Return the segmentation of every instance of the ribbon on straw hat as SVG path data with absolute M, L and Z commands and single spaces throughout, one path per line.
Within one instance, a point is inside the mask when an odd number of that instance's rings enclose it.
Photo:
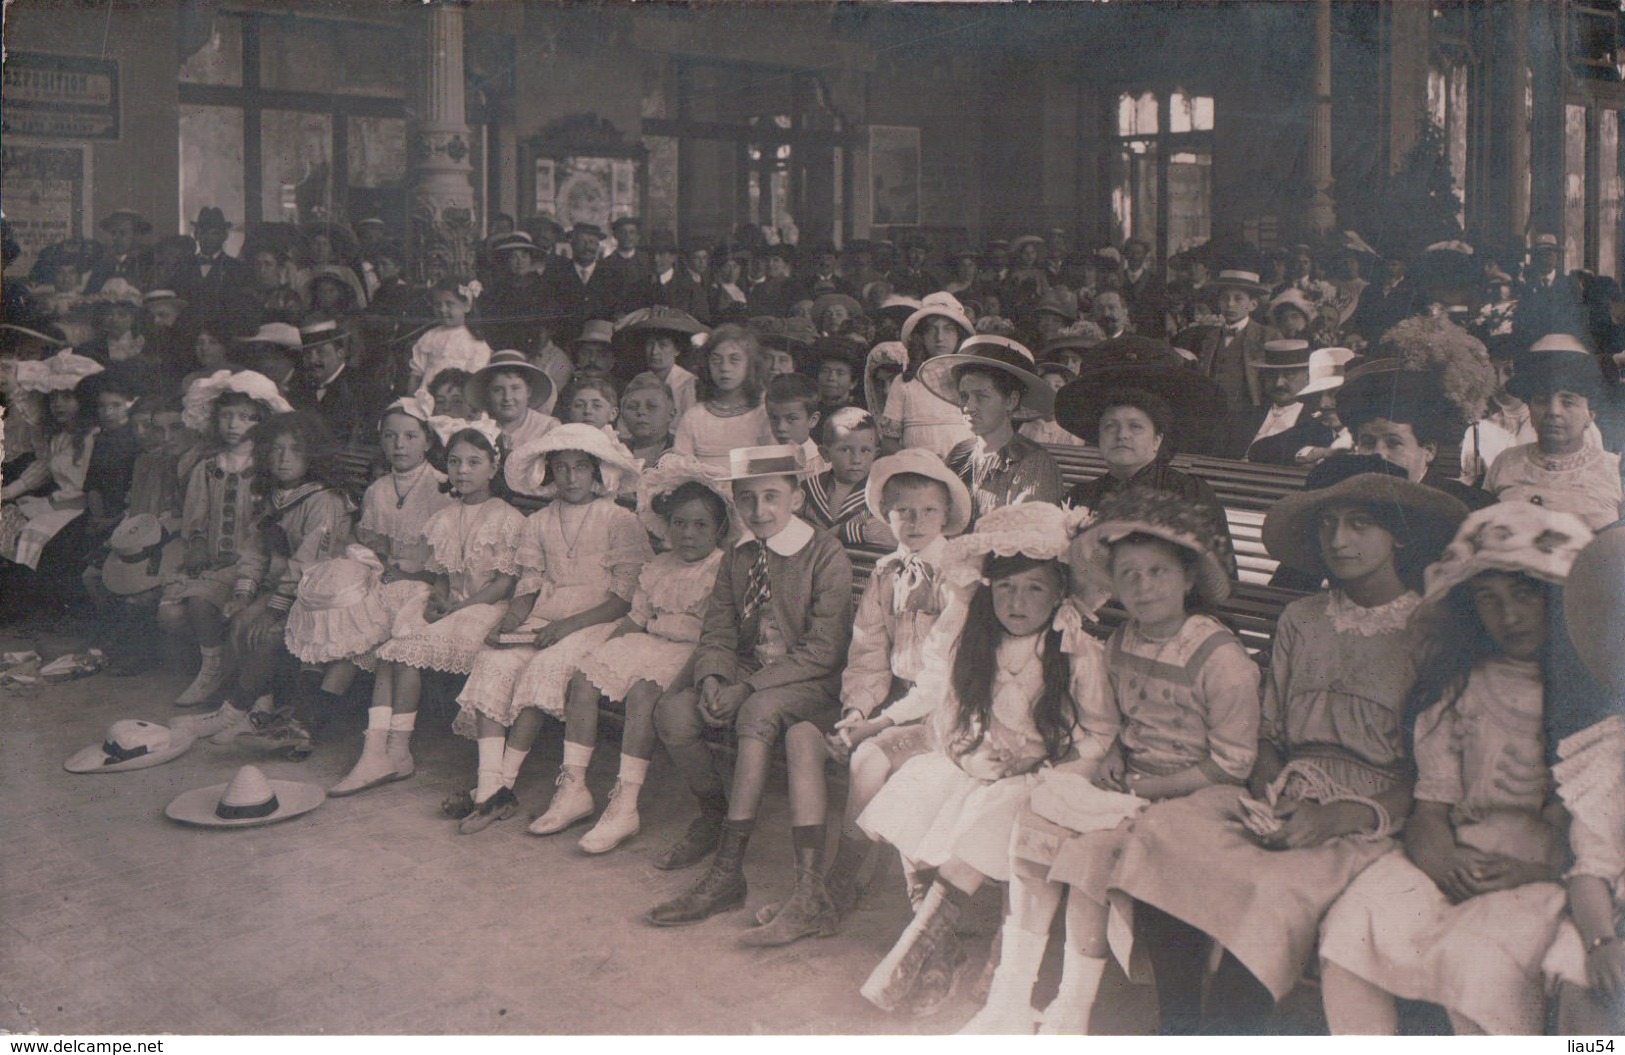
M 326 791 L 317 785 L 301 782 L 268 779 L 257 766 L 247 765 L 239 769 L 230 782 L 192 790 L 178 796 L 164 809 L 167 817 L 181 823 L 210 828 L 239 828 L 263 825 L 293 818 L 316 808 L 326 799 Z
M 466 419 L 445 415 L 433 415 L 427 419 L 429 425 L 444 444 L 449 444 L 452 436 L 464 430 L 471 430 L 485 437 L 494 448 L 498 447 L 501 436 L 501 428 L 495 421 L 483 416 L 473 419 Z
M 110 725 L 101 743 L 85 747 L 64 761 L 64 770 L 77 774 L 98 774 L 122 772 L 153 767 L 171 761 L 189 749 L 196 740 L 190 731 L 173 729 L 161 724 L 140 720 L 119 720 Z

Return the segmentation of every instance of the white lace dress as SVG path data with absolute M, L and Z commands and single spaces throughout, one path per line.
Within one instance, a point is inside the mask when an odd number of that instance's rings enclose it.
M 498 574 L 518 575 L 518 543 L 525 517 L 501 499 L 492 498 L 474 507 L 459 502 L 432 515 L 424 528 L 424 538 L 430 549 L 426 570 L 449 576 L 451 600 L 462 601 L 490 584 Z M 415 667 L 460 674 L 469 674 L 488 634 L 501 619 L 505 604 L 478 604 L 463 608 L 431 624 L 425 620 L 423 602 L 398 612 L 389 641 L 377 649 L 379 659 Z
M 535 605 L 518 630 L 532 632 L 617 597 L 631 602 L 642 568 L 653 556 L 646 532 L 635 514 L 606 497 L 593 499 L 579 525 L 566 532 L 557 501 L 525 520 L 518 547 L 519 582 L 515 594 L 537 593 Z M 532 647 L 487 648 L 480 652 L 458 701 L 460 710 L 452 726 L 455 733 L 476 738 L 481 713 L 507 728 L 527 706 L 561 715 L 567 683 L 583 658 L 604 644 L 618 619 L 581 629 L 542 651 Z
M 309 664 L 347 660 L 368 671 L 377 668 L 376 648 L 389 639 L 397 612 L 421 608 L 430 594 L 429 584 L 408 578 L 375 585 L 363 595 L 357 591 L 352 603 L 319 607 L 307 603 L 307 583 L 323 595 L 322 581 L 348 572 L 352 580 L 358 569 L 331 569 L 323 565 L 341 562 L 356 563 L 346 557 L 312 566 L 301 583 L 300 596 L 290 611 L 285 640 L 291 653 Z M 392 473 L 372 483 L 365 492 L 357 532 L 359 542 L 376 553 L 387 569 L 412 575 L 426 571 L 431 552 L 423 534 L 429 518 L 454 502 L 440 487 L 446 477 L 427 462 L 405 473 Z
M 646 630 L 610 640 L 580 661 L 579 671 L 608 698 L 621 702 L 637 681 L 650 681 L 665 691 L 691 658 L 699 637 L 723 551 L 719 548 L 700 561 L 687 563 L 674 553 L 661 554 L 648 563 L 640 574 L 629 617 Z

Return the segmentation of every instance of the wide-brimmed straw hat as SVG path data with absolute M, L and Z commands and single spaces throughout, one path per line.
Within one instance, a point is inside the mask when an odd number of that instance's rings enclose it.
M 1065 560 L 1075 535 L 1090 519 L 1088 510 L 1069 510 L 1050 503 L 1031 502 L 998 507 L 987 512 L 978 521 L 975 531 L 948 541 L 941 567 L 947 581 L 958 587 L 969 587 L 981 581 L 983 560 L 991 553 L 1003 557 L 1021 555 L 1037 560 Z
M 1316 350 L 1310 354 L 1308 361 L 1309 381 L 1298 393 L 1299 399 L 1322 392 L 1340 388 L 1344 383 L 1347 365 L 1357 354 L 1351 349 L 1343 347 L 1329 347 Z
M 1383 468 L 1389 464 L 1375 456 L 1344 455 L 1324 461 L 1317 469 L 1330 479 L 1349 468 L 1374 469 L 1351 474 L 1326 487 L 1288 495 L 1277 502 L 1265 516 L 1261 537 L 1270 556 L 1286 566 L 1324 576 L 1328 574 L 1319 546 L 1318 516 L 1327 506 L 1351 504 L 1388 510 L 1394 513 L 1391 522 L 1404 525 L 1404 543 L 1420 554 L 1442 552 L 1469 511 L 1461 501 L 1439 490 L 1409 481 L 1398 467 Z
M 1574 562 L 1593 536 L 1588 526 L 1575 515 L 1519 501 L 1503 501 L 1470 513 L 1439 560 L 1425 568 L 1424 603 L 1438 603 L 1454 588 L 1484 571 L 1520 573 L 1554 585 L 1562 585 L 1569 577 Z
M 927 389 L 950 404 L 958 404 L 957 380 L 960 369 L 968 367 L 997 370 L 1020 381 L 1024 389 L 1020 405 L 1012 416 L 1018 420 L 1048 417 L 1054 408 L 1054 390 L 1036 373 L 1036 363 L 1031 351 L 1018 341 L 1007 337 L 980 334 L 966 339 L 956 352 L 935 356 L 921 365 L 918 376 Z
M 526 377 L 530 387 L 529 405 L 534 409 L 539 409 L 547 404 L 553 395 L 554 388 L 552 379 L 542 370 L 531 363 L 524 353 L 509 348 L 493 352 L 486 366 L 473 374 L 466 386 L 466 395 L 470 404 L 478 410 L 489 413 L 489 408 L 486 401 L 487 391 L 493 377 L 499 372 L 517 372 Z
M 856 318 L 863 317 L 866 313 L 862 304 L 856 298 L 843 293 L 832 292 L 822 294 L 814 299 L 811 313 L 814 318 L 828 307 L 839 306 L 846 308 L 849 318 Z
M 969 526 L 973 513 L 971 495 L 963 482 L 935 452 L 922 447 L 902 448 L 897 453 L 877 459 L 871 467 L 865 491 L 866 504 L 870 514 L 884 522 L 886 517 L 883 507 L 884 488 L 887 482 L 898 474 L 914 474 L 940 482 L 946 487 L 949 495 L 949 509 L 943 533 L 947 536 L 959 535 Z
M 581 423 L 569 423 L 552 428 L 547 434 L 512 451 L 504 462 L 504 476 L 509 486 L 517 493 L 550 497 L 556 493 L 556 485 L 551 481 L 547 461 L 548 454 L 565 451 L 579 451 L 593 457 L 598 463 L 601 480 L 593 489 L 601 495 L 615 495 L 619 492 L 623 479 L 638 472 L 638 463 L 628 450 L 600 427 Z
M 303 782 L 268 779 L 256 765 L 246 765 L 239 769 L 230 782 L 197 789 L 183 793 L 170 802 L 164 811 L 167 817 L 181 823 L 210 828 L 239 828 L 263 825 L 293 818 L 316 808 L 326 799 L 326 790 L 316 785 Z
M 1608 691 L 1625 697 L 1625 650 L 1619 646 L 1625 639 L 1625 591 L 1620 590 L 1620 583 L 1625 581 L 1625 525 L 1600 530 L 1573 562 L 1564 593 L 1565 621 L 1577 653 L 1593 677 Z
M 1317 317 L 1318 311 L 1302 291 L 1296 288 L 1289 288 L 1272 298 L 1268 307 L 1268 312 L 1272 318 L 1282 307 L 1291 307 L 1299 311 L 1308 319 L 1312 321 Z
M 1073 566 L 1091 586 L 1107 594 L 1111 592 L 1111 545 L 1133 534 L 1149 535 L 1198 555 L 1195 589 L 1205 605 L 1217 605 L 1229 596 L 1233 583 L 1209 542 L 1214 536 L 1214 511 L 1192 503 L 1181 495 L 1149 488 L 1133 487 L 1105 496 L 1093 511 L 1093 520 L 1080 533 L 1072 548 Z
M 101 743 L 85 747 L 64 761 L 64 770 L 77 774 L 114 773 L 154 767 L 172 760 L 187 751 L 195 741 L 195 736 L 189 731 L 142 720 L 119 720 L 110 725 Z
M 662 305 L 655 305 L 631 311 L 613 326 L 614 337 L 652 333 L 669 333 L 679 338 L 679 343 L 687 343 L 693 335 L 709 332 L 707 327 L 689 314 L 678 309 Z
M 240 393 L 264 404 L 275 414 L 291 412 L 292 408 L 271 379 L 255 371 L 240 371 L 220 370 L 207 377 L 194 380 L 183 398 L 182 424 L 197 432 L 207 432 L 215 400 L 227 392 Z
M 309 323 L 299 328 L 300 348 L 310 348 L 337 342 L 349 338 L 349 331 L 336 320 L 326 319 Z
M 306 282 L 306 290 L 313 290 L 316 283 L 323 280 L 334 282 L 349 290 L 357 306 L 364 306 L 367 302 L 365 288 L 360 279 L 349 266 L 335 264 L 328 264 L 316 268 L 310 273 Z
M 729 453 L 729 467 L 724 478 L 729 482 L 762 477 L 788 475 L 800 479 L 809 475 L 804 448 L 800 444 L 786 445 L 777 444 L 732 449 Z
M 1550 334 L 1536 341 L 1527 352 L 1515 358 L 1514 373 L 1506 386 L 1509 393 L 1525 401 L 1539 395 L 1548 395 L 1557 391 L 1569 391 L 1595 401 L 1604 394 L 1604 380 L 1598 360 L 1577 337 L 1565 334 Z
M 252 335 L 236 337 L 232 341 L 243 344 L 264 343 L 290 350 L 302 349 L 303 343 L 301 334 L 298 328 L 290 324 L 271 322 L 262 324 Z
M 953 294 L 945 292 L 934 292 L 922 298 L 920 307 L 905 320 L 900 329 L 899 340 L 906 344 L 916 328 L 928 318 L 935 316 L 946 318 L 956 324 L 967 337 L 975 332 L 975 325 L 966 313 L 963 305 Z
M 667 453 L 654 466 L 643 471 L 638 480 L 637 491 L 637 515 L 647 531 L 656 538 L 666 539 L 668 527 L 666 517 L 655 509 L 660 502 L 686 483 L 698 483 L 719 496 L 727 509 L 727 524 L 724 545 L 738 537 L 740 529 L 732 502 L 726 475 L 719 469 L 691 456 Z
M 159 587 L 178 577 L 184 562 L 186 545 L 183 539 L 166 531 L 158 517 L 149 512 L 125 517 L 115 528 L 107 542 L 110 553 L 102 567 L 102 584 L 109 592 L 119 596 L 134 596 Z
M 1277 339 L 1266 341 L 1263 347 L 1263 358 L 1254 364 L 1258 369 L 1269 370 L 1288 370 L 1305 369 L 1309 366 L 1310 352 L 1310 342 L 1300 339 Z
M 1257 272 L 1239 269 L 1223 269 L 1209 282 L 1215 291 L 1225 288 L 1234 288 L 1243 290 L 1256 297 L 1268 296 L 1271 290 L 1262 283 Z
M 93 359 L 77 354 L 70 347 L 44 359 L 19 361 L 16 365 L 16 383 L 19 390 L 43 393 L 72 390 L 85 378 L 102 372 L 105 368 Z

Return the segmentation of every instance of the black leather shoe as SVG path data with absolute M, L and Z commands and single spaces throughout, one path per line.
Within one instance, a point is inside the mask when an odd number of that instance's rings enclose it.
M 654 861 L 655 867 L 662 870 L 676 870 L 686 868 L 703 861 L 715 853 L 720 843 L 725 818 L 721 814 L 703 813 L 691 823 L 683 837 L 660 854 Z

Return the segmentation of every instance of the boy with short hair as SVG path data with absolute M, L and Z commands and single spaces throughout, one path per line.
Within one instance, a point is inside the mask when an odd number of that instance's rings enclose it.
M 438 371 L 429 381 L 428 386 L 433 402 L 433 413 L 437 416 L 445 416 L 463 420 L 472 420 L 476 414 L 467 400 L 466 388 L 472 376 L 469 372 L 453 367 Z
M 645 468 L 653 466 L 674 445 L 673 429 L 676 417 L 675 400 L 669 387 L 652 372 L 644 372 L 637 375 L 628 383 L 620 399 L 620 422 L 626 445 Z
M 827 734 L 838 716 L 841 674 L 852 632 L 852 567 L 840 542 L 800 518 L 805 467 L 799 446 L 781 445 L 731 450 L 729 471 L 735 507 L 747 533 L 723 556 L 686 687 L 669 689 L 656 706 L 655 723 L 661 740 L 701 804 L 701 813 L 681 840 L 655 861 L 660 869 L 682 868 L 711 857 L 707 870 L 688 891 L 648 912 L 645 920 L 656 926 L 682 926 L 743 906 L 747 891 L 742 865 L 775 745 L 786 729 L 806 721 Z M 824 778 L 822 756 L 812 770 L 791 759 L 792 829 L 799 886 L 822 882 L 825 804 L 816 791 Z M 726 791 L 703 735 L 706 726 L 734 728 L 738 749 L 731 790 Z M 816 929 L 832 931 L 834 921 L 826 916 L 812 923 Z
M 785 736 L 791 768 L 811 769 L 828 754 L 850 763 L 850 777 L 837 854 L 820 884 L 799 883 L 795 894 L 781 906 L 767 906 L 756 915 L 760 925 L 752 934 L 752 944 L 779 946 L 816 932 L 830 915 L 837 919 L 854 909 L 862 894 L 857 880 L 872 843 L 856 824 L 857 818 L 901 762 L 930 748 L 922 713 L 900 712 L 896 706 L 920 676 L 926 641 L 948 601 L 947 585 L 938 572 L 948 535 L 961 533 L 970 522 L 971 498 L 965 486 L 937 455 L 923 448 L 909 448 L 876 462 L 863 493 L 872 515 L 888 522 L 898 541 L 896 550 L 878 561 L 856 612 L 841 692 L 842 717 L 829 737 L 811 723 L 797 723 Z M 797 786 L 792 784 L 792 810 L 796 809 Z
M 814 347 L 810 362 L 814 370 L 819 403 L 818 410 L 826 419 L 841 408 L 856 404 L 855 391 L 861 377 L 861 363 L 865 350 L 847 336 L 821 338 Z
M 817 388 L 811 379 L 799 373 L 789 373 L 771 377 L 765 389 L 765 406 L 771 432 L 776 443 L 799 446 L 802 450 L 808 474 L 819 475 L 829 470 L 829 463 L 810 436 L 821 421 Z
M 879 426 L 871 415 L 855 406 L 836 411 L 824 424 L 823 428 L 830 469 L 806 480 L 803 487 L 808 518 L 817 525 L 833 532 L 847 545 L 892 548 L 897 544 L 896 538 L 880 517 L 870 511 L 866 504 L 865 487 L 879 448 Z

